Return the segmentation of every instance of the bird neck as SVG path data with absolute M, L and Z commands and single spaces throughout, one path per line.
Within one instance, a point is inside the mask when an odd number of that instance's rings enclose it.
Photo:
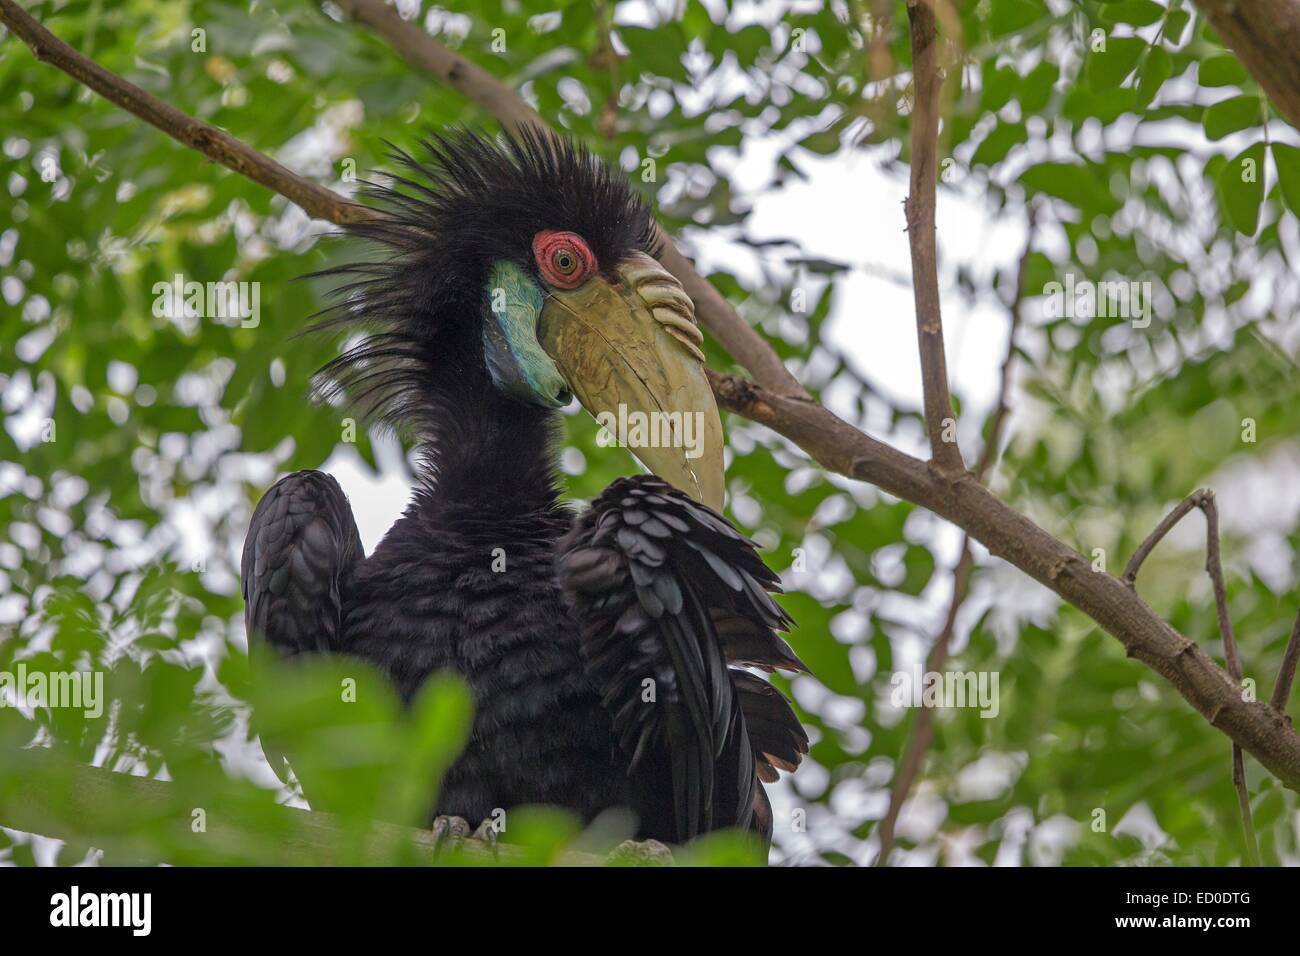
M 517 514 L 554 506 L 559 496 L 555 446 L 559 433 L 559 415 L 553 411 L 521 403 L 502 394 L 485 375 L 470 372 L 446 382 L 433 394 L 423 421 L 419 477 L 422 488 L 420 510 L 465 506 L 479 514 Z

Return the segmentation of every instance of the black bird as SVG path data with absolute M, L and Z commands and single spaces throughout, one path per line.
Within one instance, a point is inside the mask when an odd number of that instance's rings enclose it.
M 797 768 L 809 739 L 784 697 L 752 671 L 806 670 L 780 635 L 791 621 L 770 595 L 780 587 L 749 541 L 719 515 L 723 492 L 721 423 L 706 379 L 691 299 L 656 260 L 652 216 L 621 176 L 568 140 L 534 133 L 498 140 L 463 131 L 424 142 L 425 159 L 394 152 L 403 173 L 366 193 L 386 216 L 350 228 L 382 254 L 329 272 L 345 278 L 322 324 L 367 335 L 319 372 L 319 390 L 413 436 L 422 459 L 410 505 L 369 558 L 365 557 L 349 505 L 334 478 L 313 470 L 288 475 L 267 491 L 254 513 L 242 556 L 242 586 L 253 653 L 354 655 L 379 667 L 408 702 L 434 671 L 453 671 L 469 683 L 476 710 L 467 747 L 446 775 L 437 799 L 435 830 L 451 819 L 475 828 L 500 808 L 539 803 L 569 808 L 586 820 L 617 806 L 636 812 L 640 836 L 676 844 L 726 826 L 751 829 L 770 841 L 772 814 L 762 783 Z M 575 395 L 654 472 L 616 480 L 582 513 L 562 501 L 554 460 L 560 409 Z

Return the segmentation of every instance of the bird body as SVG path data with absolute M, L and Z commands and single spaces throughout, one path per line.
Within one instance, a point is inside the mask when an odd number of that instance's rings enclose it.
M 408 702 L 435 672 L 457 673 L 470 687 L 475 713 L 466 748 L 443 778 L 434 812 L 478 823 L 510 807 L 538 803 L 570 808 L 586 821 L 617 807 L 635 813 L 640 835 L 674 843 L 732 825 L 770 835 L 771 813 L 761 784 L 798 765 L 808 739 L 783 696 L 751 671 L 804 668 L 779 634 L 790 621 L 769 594 L 780 586 L 750 543 L 708 505 L 721 503 L 721 436 L 688 301 L 679 284 L 653 262 L 649 214 L 621 180 L 584 152 L 557 141 L 530 138 L 498 144 L 469 135 L 429 144 L 429 164 L 398 156 L 417 176 L 374 191 L 390 218 L 353 227 L 388 250 L 387 258 L 332 270 L 350 279 L 326 327 L 364 325 L 369 336 L 322 370 L 322 391 L 415 434 L 421 457 L 411 504 L 369 557 L 364 556 L 350 508 L 335 479 L 313 471 L 290 474 L 270 489 L 254 511 L 241 571 L 251 648 L 285 658 L 332 653 L 376 666 Z M 617 403 L 703 416 L 712 445 L 702 458 L 672 448 L 635 451 L 656 473 L 617 480 L 584 511 L 562 501 L 556 466 L 557 410 L 572 393 L 593 413 Z
M 442 781 L 438 812 L 464 818 L 475 826 L 495 811 L 527 803 L 544 803 L 570 808 L 589 821 L 602 809 L 626 804 L 626 761 L 618 761 L 609 719 L 581 664 L 577 625 L 563 601 L 553 568 L 556 546 L 572 517 L 555 502 L 517 511 L 507 503 L 490 512 L 418 496 L 407 515 L 400 519 L 360 570 L 354 595 L 344 606 L 345 649 L 387 672 L 403 697 L 410 700 L 430 674 L 444 669 L 462 677 L 470 687 L 476 713 L 464 754 Z

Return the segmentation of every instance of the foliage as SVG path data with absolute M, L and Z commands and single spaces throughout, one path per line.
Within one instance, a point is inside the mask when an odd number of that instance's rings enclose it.
M 121 113 L 7 38 L 0 46 L 0 370 L 5 428 L 0 430 L 0 668 L 102 669 L 112 706 L 93 720 L 74 710 L 0 711 L 5 751 L 36 740 L 68 757 L 170 778 L 180 807 L 211 806 L 211 794 L 274 845 L 276 792 L 250 741 L 250 684 L 236 562 L 252 505 L 278 472 L 321 466 L 351 435 L 340 409 L 305 402 L 310 377 L 339 343 L 298 334 L 323 291 L 296 278 L 345 254 L 297 209 Z M 940 30 L 960 40 L 945 96 L 940 190 L 981 204 L 988 218 L 1023 221 L 1036 203 L 1037 241 L 1026 267 L 1010 444 L 992 479 L 997 492 L 1114 573 L 1170 504 L 1203 483 L 1220 487 L 1229 598 L 1248 674 L 1267 697 L 1300 595 L 1293 564 L 1300 508 L 1278 488 L 1295 485 L 1300 387 L 1294 321 L 1300 236 L 1300 141 L 1187 0 L 1065 3 L 989 0 L 957 5 Z M 823 3 L 632 5 L 479 1 L 455 14 L 423 2 L 398 4 L 451 46 L 521 89 L 542 115 L 623 167 L 655 202 L 665 229 L 689 242 L 725 238 L 758 263 L 754 274 L 711 271 L 712 282 L 770 337 L 806 386 L 874 435 L 905 444 L 919 436 L 919 392 L 897 401 L 876 390 L 828 340 L 854 269 L 748 233 L 749 214 L 761 197 L 855 152 L 900 177 L 909 158 L 910 52 L 903 4 Z M 981 552 L 950 668 L 1000 674 L 1000 714 L 944 710 L 900 843 L 915 861 L 1226 864 L 1243 856 L 1226 739 L 1093 623 Z M 777 791 L 777 860 L 866 863 L 913 716 L 889 704 L 890 678 L 934 640 L 951 587 L 952 537 L 937 519 L 872 489 L 820 473 L 773 434 L 735 418 L 729 422 L 731 514 L 784 573 L 797 651 L 816 673 L 790 686 L 814 738 L 810 763 Z M 384 139 L 408 146 L 424 129 L 488 121 L 452 91 L 406 65 L 382 40 L 307 1 L 75 0 L 29 6 L 52 31 L 108 68 L 335 189 L 354 190 L 348 173 L 386 167 Z M 364 697 L 384 745 L 366 750 L 367 773 L 335 775 L 343 816 L 415 820 L 421 795 L 402 783 L 435 777 L 465 728 L 463 689 L 439 682 L 410 716 L 372 687 Z M 1198 534 L 1172 537 L 1144 568 L 1140 589 L 1174 627 L 1222 657 Z M 176 276 L 261 283 L 261 324 L 157 315 L 155 285 Z M 1066 278 L 1150 283 L 1151 322 L 1053 311 L 1045 293 Z M 329 672 L 287 690 L 267 719 L 316 715 L 278 727 L 326 764 L 349 756 L 330 744 L 331 705 L 289 704 L 333 698 L 341 675 Z M 1297 861 L 1297 800 L 1247 759 L 1249 786 L 1265 861 Z M 1019 249 L 994 271 L 946 259 L 942 204 L 939 237 L 946 310 L 1012 301 Z M 633 463 L 600 446 L 586 417 L 571 416 L 566 442 L 571 495 L 588 498 Z M 581 836 L 572 821 L 539 811 L 512 834 L 543 862 Z M 757 142 L 775 146 L 771 180 L 755 188 L 732 180 L 739 151 Z M 167 841 L 164 821 L 132 823 L 176 862 L 214 860 Z M 73 863 L 93 844 L 114 862 L 116 841 L 88 833 L 57 856 Z M 7 857 L 32 862 L 32 839 L 9 832 Z M 750 859 L 722 839 L 699 862 Z M 373 437 L 362 426 L 352 447 L 377 470 Z M 266 858 L 252 844 L 223 851 L 247 862 Z M 978 449 L 979 421 L 962 421 L 964 445 Z M 725 369 L 729 360 L 710 342 L 710 364 Z

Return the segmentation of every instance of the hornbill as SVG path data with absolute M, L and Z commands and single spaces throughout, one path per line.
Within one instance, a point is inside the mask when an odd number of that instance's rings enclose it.
M 335 479 L 318 471 L 300 471 L 276 482 L 254 510 L 241 561 L 251 653 L 350 655 L 376 665 L 409 702 L 432 672 L 453 671 L 468 683 L 476 710 L 465 751 L 444 775 L 433 823 L 476 827 L 498 810 L 526 804 L 557 804 L 588 820 L 613 807 L 635 812 L 641 837 L 675 844 L 726 826 L 751 830 L 770 842 L 773 814 L 762 784 L 797 768 L 809 739 L 784 696 L 754 672 L 807 669 L 780 634 L 792 622 L 772 597 L 779 579 L 723 516 L 723 438 L 691 302 L 680 283 L 655 260 L 653 218 L 626 181 L 583 148 L 557 136 L 527 133 L 498 139 L 464 130 L 426 140 L 422 159 L 394 150 L 401 173 L 365 192 L 385 216 L 349 228 L 380 255 L 325 271 L 343 278 L 318 326 L 366 332 L 317 374 L 317 391 L 408 433 L 418 444 L 420 466 L 409 507 L 367 558 L 349 505 Z M 581 513 L 561 500 L 555 450 L 560 413 L 573 398 L 623 433 L 656 421 L 678 440 L 697 422 L 696 442 L 623 439 L 651 473 L 617 479 Z

